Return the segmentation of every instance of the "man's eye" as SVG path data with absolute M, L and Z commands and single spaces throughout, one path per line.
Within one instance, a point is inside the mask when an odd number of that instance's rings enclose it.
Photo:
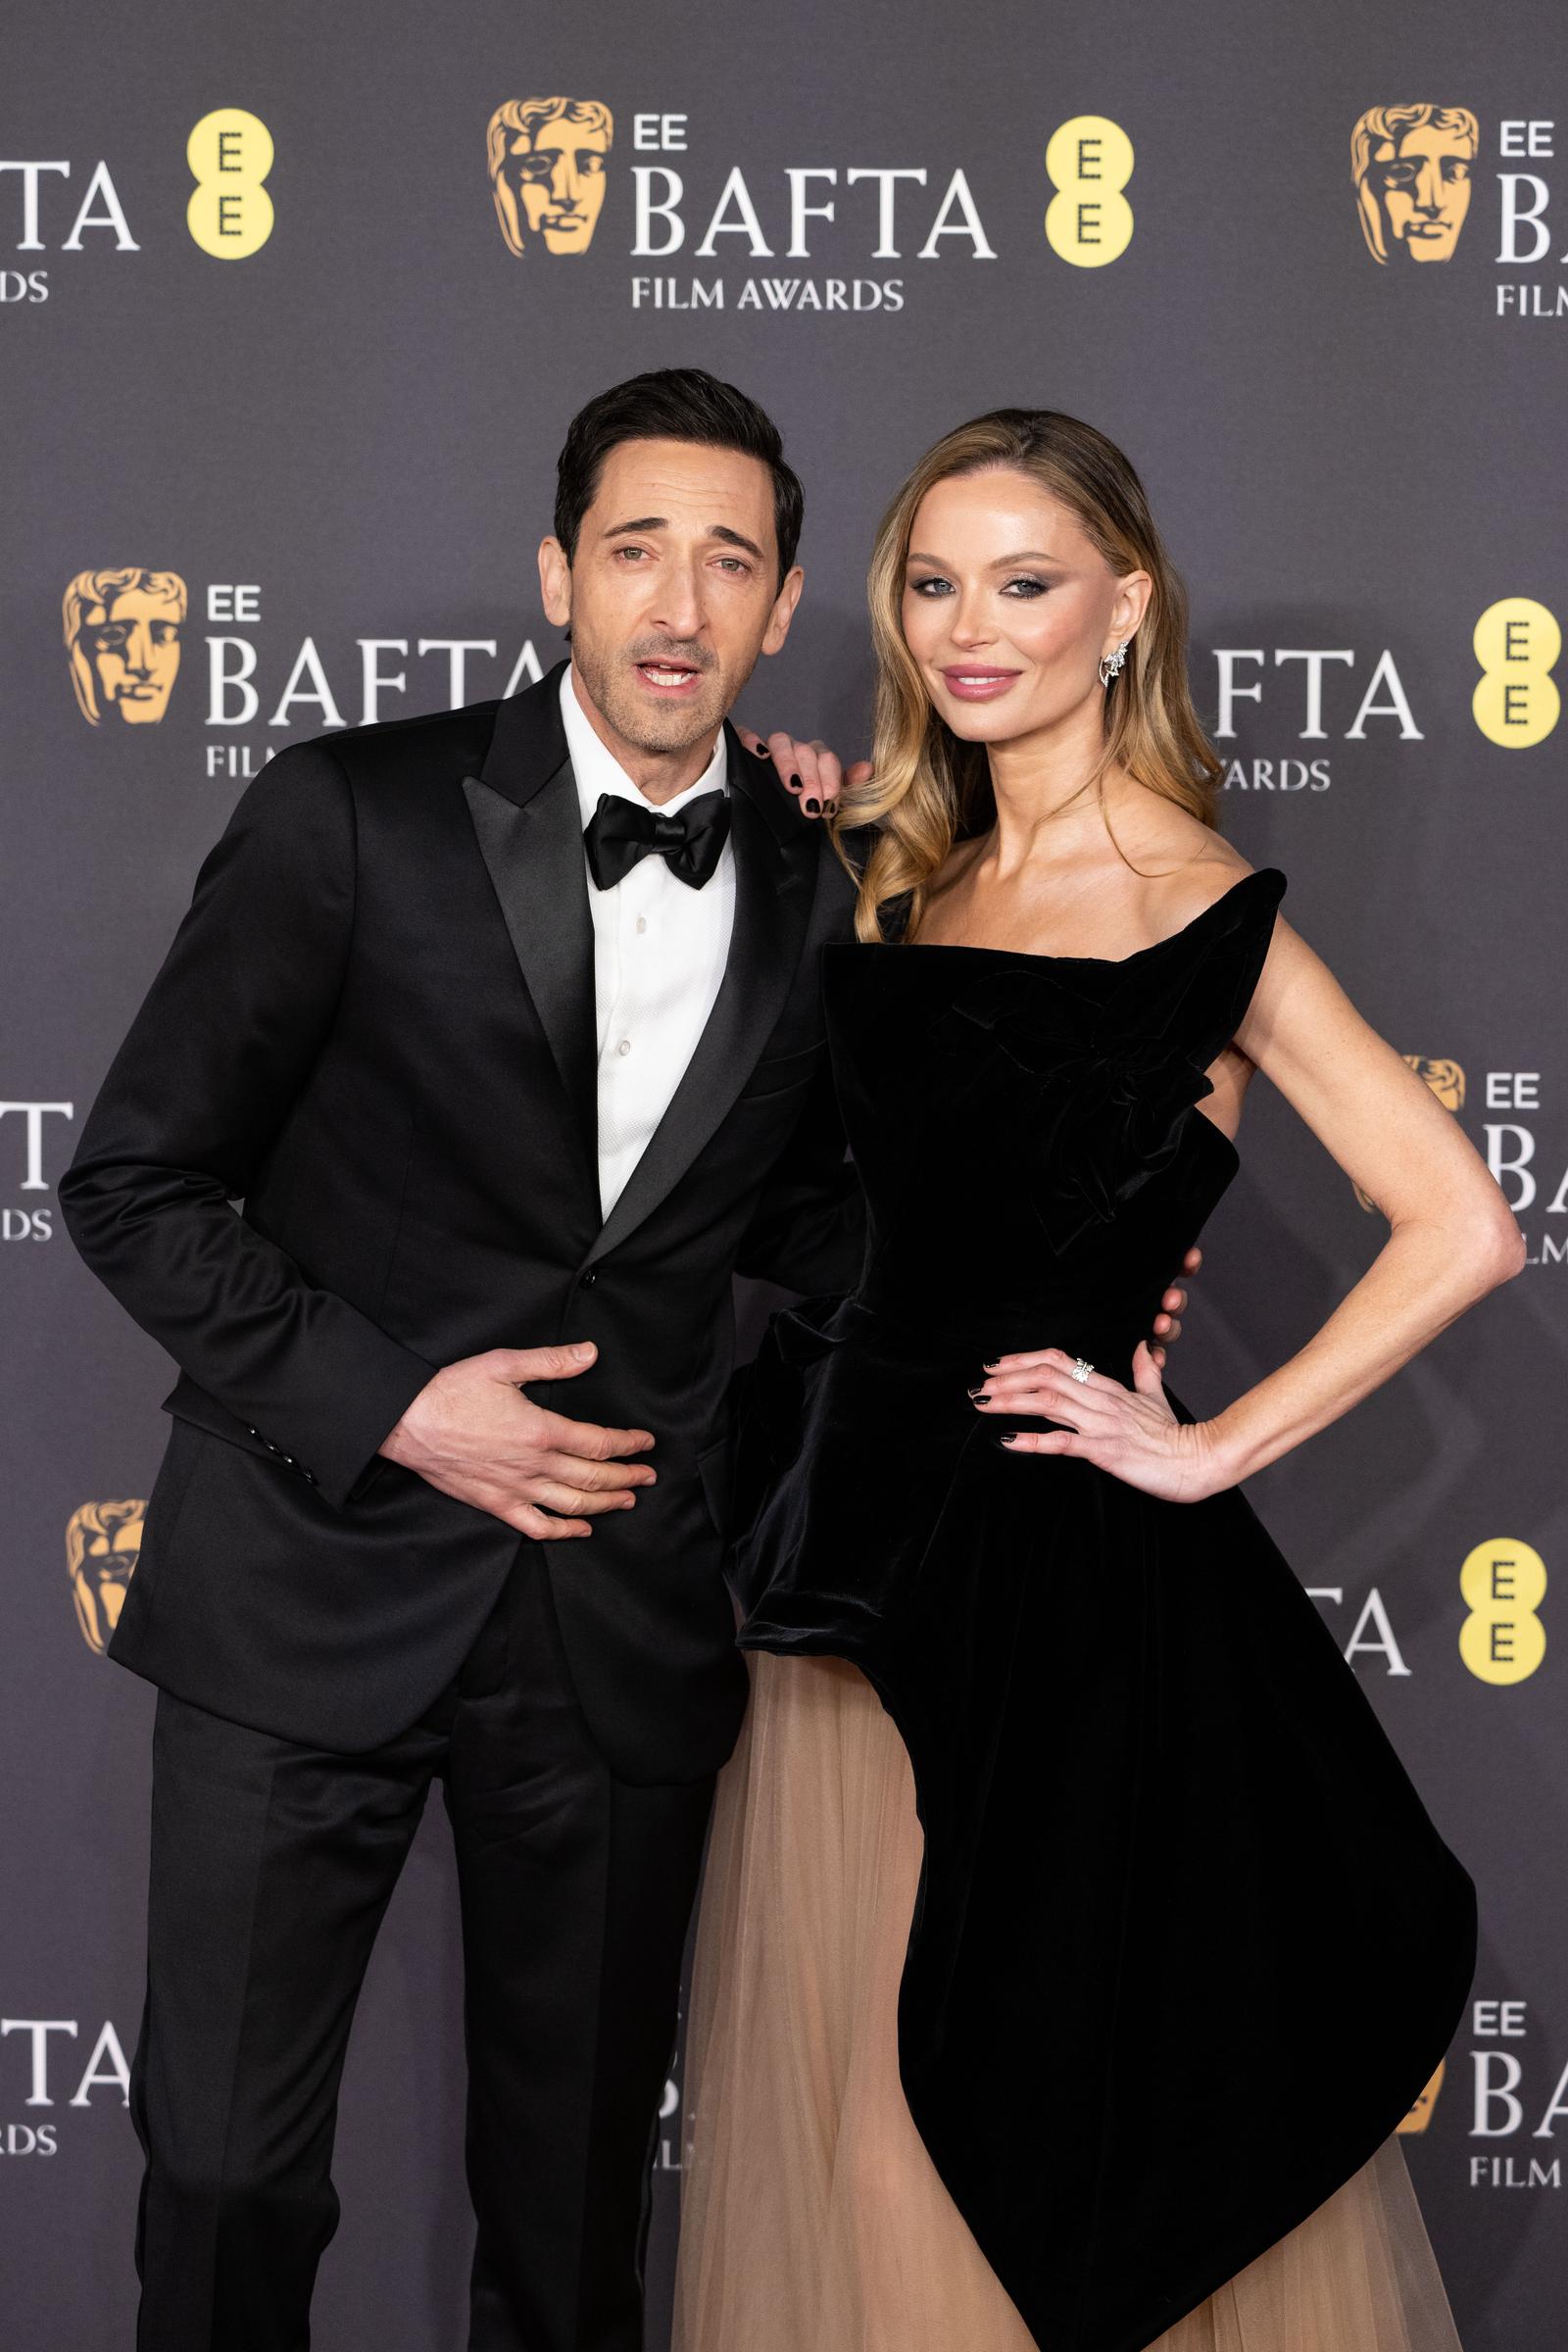
M 639 547 L 627 546 L 616 549 L 615 554 L 618 559 L 629 561 L 642 558 L 648 552 Z
M 719 566 L 744 577 L 749 574 L 750 567 L 742 559 L 727 557 L 718 559 Z

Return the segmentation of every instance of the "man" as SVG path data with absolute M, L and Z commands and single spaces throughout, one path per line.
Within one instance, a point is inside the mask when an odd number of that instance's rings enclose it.
M 328 2164 L 343 2053 L 364 1967 L 435 1775 L 454 1829 L 466 1939 L 469 2183 L 476 2215 L 471 2352 L 637 2352 L 649 2159 L 714 1770 L 732 1746 L 747 1691 L 720 1569 L 735 1270 L 818 1293 L 853 1283 L 862 1217 L 837 1119 L 817 994 L 818 950 L 849 933 L 851 885 L 828 846 L 723 720 L 758 658 L 783 646 L 799 595 L 800 489 L 771 422 L 746 397 L 695 369 L 643 375 L 593 400 L 569 427 L 539 572 L 547 616 L 570 630 L 571 662 L 514 699 L 341 734 L 281 753 L 244 796 L 89 1119 L 61 1201 L 82 1255 L 179 1363 L 172 1436 L 111 1653 L 157 1684 L 147 2005 L 132 2098 L 148 2160 L 138 2248 L 146 2352 L 298 2346 L 336 2210 Z

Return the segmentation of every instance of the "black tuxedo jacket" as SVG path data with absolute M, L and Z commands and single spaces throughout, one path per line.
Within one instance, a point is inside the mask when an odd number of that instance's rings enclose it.
M 729 1752 L 746 1696 L 721 1561 L 736 1270 L 809 1292 L 849 1288 L 858 1272 L 862 1218 L 832 1091 L 819 1000 L 819 948 L 850 933 L 852 888 L 824 839 L 732 734 L 728 743 L 737 894 L 729 961 L 713 1010 L 669 1108 L 606 1223 L 598 1207 L 593 942 L 577 796 L 560 717 L 560 669 L 515 698 L 328 737 L 282 752 L 247 791 L 197 882 L 192 906 L 92 1109 L 60 1195 L 65 1221 L 89 1266 L 178 1363 L 171 1437 L 111 1654 L 172 1692 L 220 1716 L 314 1745 L 360 1752 L 407 1729 L 450 1681 L 495 1600 L 520 1539 L 377 1454 L 377 1446 L 435 1368 L 491 1348 L 592 1338 L 600 1353 L 591 1373 L 532 1393 L 573 1417 L 653 1430 L 660 1480 L 631 1512 L 597 1518 L 591 1539 L 544 1546 L 568 1661 L 588 1721 L 613 1770 L 636 1782 L 696 1779 Z

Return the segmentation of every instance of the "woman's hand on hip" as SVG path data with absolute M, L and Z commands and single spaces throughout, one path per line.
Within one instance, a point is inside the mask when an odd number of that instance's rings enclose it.
M 1085 1378 L 1074 1376 L 1074 1358 L 1057 1348 L 1004 1355 L 986 1367 L 983 1384 L 970 1395 L 978 1412 L 1003 1423 L 999 1442 L 1010 1452 L 1082 1458 L 1138 1490 L 1165 1499 L 1195 1502 L 1235 1483 L 1205 1423 L 1181 1423 L 1166 1398 L 1160 1374 L 1148 1344 L 1141 1341 L 1133 1358 L 1131 1389 L 1094 1369 Z M 1020 1430 L 1007 1425 L 1021 1418 L 1048 1420 L 1058 1426 L 1047 1431 Z

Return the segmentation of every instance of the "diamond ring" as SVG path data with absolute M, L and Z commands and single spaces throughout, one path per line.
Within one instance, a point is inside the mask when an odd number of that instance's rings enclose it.
M 1087 1385 L 1094 1368 L 1093 1364 L 1079 1355 L 1070 1367 L 1068 1377 L 1080 1385 Z

